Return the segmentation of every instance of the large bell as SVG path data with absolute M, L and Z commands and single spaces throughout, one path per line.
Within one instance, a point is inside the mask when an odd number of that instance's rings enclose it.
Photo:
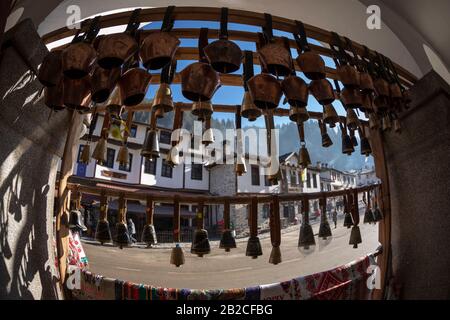
M 133 54 L 137 51 L 139 47 L 137 42 L 134 37 L 127 33 L 117 33 L 115 34 L 109 34 L 102 37 L 98 43 L 97 51 L 98 53 L 98 58 L 97 62 L 100 67 L 107 69 L 118 68 L 126 61 L 130 59 Z
M 361 142 L 360 140 L 361 148 L 361 155 L 368 156 L 373 153 L 372 152 L 372 151 L 369 140 L 367 137 L 363 136 L 362 138 L 361 136 Z
M 307 85 L 303 79 L 295 75 L 291 75 L 284 79 L 281 84 L 283 91 L 288 102 L 292 106 L 306 108 L 307 104 L 308 104 L 309 90 Z
M 102 244 L 111 242 L 112 238 L 108 220 L 99 220 L 96 228 L 95 239 L 101 243 Z
M 326 72 L 325 63 L 321 56 L 311 51 L 306 51 L 297 57 L 297 62 L 300 68 L 307 78 L 311 80 L 318 80 L 326 78 Z
M 261 64 L 268 72 L 277 77 L 282 76 L 287 76 L 291 74 L 292 59 L 290 51 L 281 43 L 277 41 L 272 42 L 274 43 L 268 43 L 258 50 L 259 59 Z
M 193 116 L 197 116 L 200 121 L 204 121 L 209 118 L 210 118 L 213 113 L 213 106 L 211 102 L 209 101 L 198 101 L 193 103 L 191 112 Z
M 80 158 L 80 163 L 87 165 L 89 164 L 90 160 L 90 144 L 85 144 L 82 151 Z
M 204 48 L 204 51 L 207 58 L 212 67 L 218 72 L 226 74 L 231 73 L 236 71 L 240 68 L 242 57 L 242 52 L 239 46 L 233 42 L 227 39 L 220 39 L 211 43 Z
M 311 161 L 308 150 L 307 149 L 305 145 L 302 145 L 300 149 L 300 159 L 299 164 L 304 168 L 308 167 L 308 165 L 311 165 Z
M 178 38 L 169 32 L 155 32 L 148 35 L 143 41 L 140 50 L 140 56 L 143 62 L 144 67 L 151 70 L 157 70 L 162 68 L 172 61 L 179 46 L 181 42 Z
M 122 166 L 124 167 L 128 165 L 129 161 L 129 151 L 127 146 L 123 144 L 119 150 L 117 157 L 116 162 L 119 162 L 120 166 Z
M 346 88 L 354 89 L 359 88 L 361 79 L 360 78 L 360 74 L 353 66 L 347 65 L 342 65 L 338 67 L 336 71 L 339 79 Z
M 348 229 L 354 225 L 353 220 L 351 213 L 347 212 L 346 211 L 344 218 L 344 227 L 347 227 Z
M 262 113 L 261 109 L 257 108 L 255 104 L 253 102 L 249 92 L 247 90 L 244 94 L 241 111 L 241 116 L 248 119 L 251 122 L 256 121 L 258 117 L 259 117 L 263 114 Z
M 363 106 L 359 107 L 361 111 L 366 112 L 373 112 L 374 110 L 373 102 L 373 98 L 372 94 L 363 94 L 362 97 L 362 105 Z
M 92 100 L 96 103 L 102 103 L 106 101 L 110 95 L 114 88 L 117 82 L 120 77 L 120 72 L 121 72 L 120 68 L 108 69 L 104 69 L 99 66 L 94 70 L 91 80 L 92 86 L 91 90 L 92 94 Z
M 339 122 L 339 117 L 335 109 L 332 104 L 328 104 L 323 106 L 323 121 L 324 123 L 329 125 L 331 129 L 332 128 L 335 127 L 336 123 Z
M 176 266 L 177 267 L 179 267 L 185 263 L 185 259 L 183 251 L 179 244 L 176 244 L 176 245 L 172 250 L 171 254 L 170 263 Z
M 130 246 L 132 242 L 130 236 L 128 232 L 127 226 L 124 222 L 120 222 L 116 224 L 115 235 L 114 240 L 113 240 L 115 245 L 119 246 L 120 250 L 124 247 Z
M 121 92 L 122 101 L 122 105 L 129 106 L 133 106 L 139 104 L 144 98 L 146 94 L 152 75 L 143 69 L 137 68 L 132 68 L 125 72 L 119 80 L 119 84 Z
M 326 79 L 322 79 L 320 80 L 313 80 L 309 85 L 309 89 L 312 94 L 319 103 L 319 104 L 324 105 L 328 105 L 335 101 L 335 96 L 333 88 L 330 82 Z
M 309 114 L 306 108 L 307 107 L 299 107 L 293 106 L 291 105 L 289 112 L 289 119 L 292 121 L 297 123 L 297 124 L 305 122 L 310 118 Z
M 169 166 L 173 168 L 179 165 L 180 163 L 180 159 L 178 147 L 174 146 L 169 151 L 166 157 L 166 162 Z
M 373 80 L 369 73 L 365 72 L 361 72 L 360 75 L 360 87 L 363 94 L 366 95 L 372 94 L 375 90 Z
M 273 76 L 267 73 L 263 73 L 254 76 L 248 80 L 247 84 L 253 103 L 259 108 L 264 110 L 277 108 L 280 102 L 282 95 L 282 90 L 280 82 Z
M 143 147 L 141 151 L 141 156 L 142 156 L 149 159 L 155 158 L 159 158 L 160 156 L 160 150 L 159 145 L 158 132 L 155 130 L 150 130 L 147 134 L 146 138 L 144 142 Z
M 107 145 L 106 140 L 105 138 L 101 137 L 98 141 L 94 149 L 92 156 L 93 159 L 97 160 L 97 164 L 102 165 L 106 162 Z
M 277 265 L 282 262 L 281 251 L 279 246 L 273 246 L 272 249 L 269 259 L 269 263 L 276 265 Z
M 310 250 L 313 246 L 317 245 L 316 244 L 312 227 L 309 223 L 308 223 L 303 222 L 300 228 L 300 233 L 299 237 L 298 246 L 301 249 L 306 250 Z
M 91 95 L 91 83 L 90 76 L 85 76 L 87 77 L 76 79 L 71 79 L 67 77 L 64 77 L 63 89 L 64 103 L 67 107 L 67 108 L 76 110 L 82 112 L 88 111 L 90 109 Z
M 215 140 L 213 130 L 212 128 L 207 128 L 203 134 L 202 141 L 202 145 L 203 143 L 206 147 L 207 146 L 211 144 L 214 143 Z
M 91 68 L 95 61 L 97 56 L 97 52 L 91 44 L 84 42 L 78 42 L 71 44 L 62 51 L 62 55 L 61 59 L 62 63 L 62 70 L 65 76 L 71 79 L 80 79 L 86 76 L 91 72 Z
M 353 229 L 352 227 L 349 243 L 351 246 L 352 244 L 354 249 L 358 248 L 358 244 L 361 244 L 362 242 L 361 234 L 359 226 L 353 226 Z
M 350 136 L 345 132 L 343 132 L 342 139 L 342 153 L 350 156 L 354 151 L 354 146 Z
M 216 91 L 220 86 L 220 78 L 219 73 L 216 72 L 210 64 L 201 62 L 196 62 L 191 64 L 181 71 L 182 91 L 183 96 L 187 99 L 194 102 L 205 101 L 210 101 Z
M 165 83 L 161 83 L 159 88 L 158 88 L 157 92 L 153 101 L 152 108 L 153 110 L 162 109 L 164 113 L 167 113 L 173 111 L 174 107 L 174 105 L 172 97 L 172 92 L 169 84 Z
M 194 232 L 193 243 L 192 241 L 191 252 L 193 254 L 195 254 L 200 257 L 204 257 L 202 256 L 211 252 L 210 245 L 208 237 L 208 232 L 204 229 L 196 229 Z
M 258 257 L 263 255 L 262 250 L 261 244 L 259 238 L 260 237 L 250 237 L 248 240 L 246 251 L 246 256 L 252 257 L 252 259 L 257 259 Z
M 146 224 L 144 227 L 142 234 L 142 238 L 141 241 L 145 243 L 150 247 L 157 244 L 157 238 L 155 229 L 154 225 L 150 224 Z
M 226 252 L 229 252 L 231 248 L 232 249 L 237 248 L 235 239 L 231 230 L 227 229 L 223 231 L 222 236 L 220 242 L 219 248 L 221 249 L 225 249 Z
M 360 125 L 360 121 L 354 109 L 350 108 L 347 108 L 347 112 L 346 121 L 347 125 L 350 130 L 357 130 L 357 129 Z

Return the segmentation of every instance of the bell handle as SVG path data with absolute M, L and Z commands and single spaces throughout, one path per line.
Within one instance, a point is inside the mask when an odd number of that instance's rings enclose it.
M 257 34 L 258 40 L 256 44 L 257 50 L 259 50 L 264 47 L 267 43 L 267 41 L 263 33 L 259 32 Z M 269 73 L 266 65 L 262 60 L 260 65 L 261 69 L 261 73 Z
M 244 52 L 244 66 L 243 64 L 244 77 L 243 81 L 244 85 L 244 89 L 247 93 L 248 89 L 248 88 L 247 84 L 248 80 L 254 76 L 253 54 L 253 52 L 248 50 L 247 50 L 245 51 Z
M 208 44 L 208 35 L 209 29 L 207 28 L 201 28 L 199 37 L 198 42 L 199 58 L 199 62 L 208 63 L 208 62 L 204 49 Z
M 301 21 L 296 20 L 295 22 L 297 29 L 297 33 L 294 33 L 293 35 L 298 47 L 298 53 L 301 54 L 301 53 L 311 51 L 311 50 L 308 43 L 306 32 L 304 25 Z
M 164 16 L 163 21 L 161 28 L 161 31 L 164 32 L 170 32 L 172 29 L 174 25 L 174 21 L 173 14 L 175 7 L 176 6 L 168 6 L 166 9 Z
M 228 8 L 224 7 L 222 8 L 221 9 L 220 24 L 220 28 L 219 39 L 223 40 L 227 40 L 228 38 Z
M 281 243 L 281 224 L 280 217 L 279 202 L 279 198 L 276 194 L 272 197 L 272 201 L 270 204 L 270 222 L 269 220 L 270 228 L 270 232 L 271 242 L 273 247 L 279 247 Z
M 341 39 L 339 35 L 335 32 L 332 32 L 331 35 L 332 35 L 332 39 L 330 43 L 330 47 L 332 50 L 336 59 L 339 61 L 340 65 L 348 65 L 350 61 L 349 57 L 343 48 L 343 44 Z
M 272 15 L 268 13 L 264 13 L 265 24 L 264 25 L 262 28 L 266 43 L 272 42 L 274 37 L 273 34 L 273 28 Z
M 93 18 L 91 22 L 88 30 L 84 37 L 83 41 L 87 43 L 92 43 L 98 34 L 100 30 L 100 26 L 99 24 L 101 16 L 97 16 Z
M 126 28 L 125 33 L 130 34 L 134 34 L 134 33 L 138 28 L 140 24 L 139 20 L 139 16 L 142 9 L 140 8 L 136 8 L 132 13 L 129 20 L 128 24 Z

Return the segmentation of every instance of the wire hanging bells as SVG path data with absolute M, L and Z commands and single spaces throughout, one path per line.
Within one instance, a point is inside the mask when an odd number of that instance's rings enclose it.
M 354 226 L 352 228 L 349 243 L 351 246 L 352 244 L 354 249 L 358 248 L 358 245 L 362 243 L 362 239 L 360 229 L 358 225 L 359 225 L 359 216 L 358 197 L 358 193 L 355 189 L 353 192 L 353 201 L 351 210 L 352 214 L 353 222 Z
M 171 63 L 166 65 L 163 69 L 161 73 L 161 82 L 154 99 L 152 105 L 152 109 L 161 113 L 161 116 L 155 115 L 161 119 L 164 115 L 164 114 L 173 111 L 174 105 L 172 95 L 172 91 L 170 85 L 173 80 L 176 68 L 177 63 L 175 59 Z
M 249 91 L 247 82 L 254 76 L 253 59 L 253 51 L 245 51 L 244 54 L 244 66 L 243 64 L 244 77 L 243 81 L 244 85 L 244 93 L 241 110 L 241 116 L 247 119 L 252 122 L 257 120 L 262 114 L 261 109 L 257 108 L 253 101 Z
M 102 190 L 100 198 L 100 212 L 95 234 L 95 239 L 102 244 L 111 242 L 112 240 L 109 224 L 107 217 L 108 205 L 108 201 L 104 190 Z
M 127 209 L 126 204 L 126 200 L 123 194 L 119 196 L 118 202 L 119 206 L 118 207 L 118 221 L 116 224 L 114 242 L 114 244 L 120 248 L 126 247 L 131 245 L 131 239 L 128 230 L 126 222 L 126 213 Z
M 281 242 L 281 228 L 280 213 L 280 209 L 279 198 L 275 195 L 272 199 L 270 206 L 270 234 L 272 249 L 269 260 L 269 263 L 276 265 L 282 262 L 280 246 Z
M 157 238 L 155 228 L 153 223 L 154 209 L 154 203 L 150 196 L 147 197 L 146 216 L 146 225 L 145 225 L 142 233 L 142 237 L 141 241 L 147 244 L 148 247 L 151 247 L 157 244 Z
M 333 142 L 330 137 L 327 131 L 326 125 L 324 124 L 322 120 L 319 119 L 318 122 L 321 134 L 322 143 L 322 147 L 327 148 L 331 147 L 333 144 Z
M 256 197 L 252 197 L 251 203 L 248 207 L 249 211 L 249 220 L 250 236 L 248 240 L 246 251 L 246 256 L 252 257 L 252 259 L 256 259 L 263 254 L 261 245 L 260 241 L 258 237 L 258 201 Z
M 220 242 L 219 249 L 223 249 L 227 252 L 230 252 L 230 250 L 236 248 L 236 242 L 231 229 L 230 216 L 230 202 L 227 200 L 225 200 L 224 207 L 224 228 Z
M 80 79 L 85 77 L 90 73 L 97 56 L 97 54 L 91 43 L 95 38 L 99 31 L 99 18 L 98 16 L 91 20 L 89 26 L 89 30 L 80 36 L 81 28 L 72 41 L 70 45 L 63 50 L 61 59 L 62 67 L 62 71 L 65 76 L 71 79 Z
M 191 254 L 195 254 L 199 257 L 203 257 L 205 254 L 209 254 L 211 252 L 210 245 L 208 237 L 208 232 L 204 228 L 204 212 L 203 214 L 204 207 L 204 203 L 199 203 L 197 209 L 197 227 L 194 233 L 191 249 Z
M 183 96 L 187 99 L 194 102 L 201 102 L 210 101 L 216 91 L 220 86 L 220 79 L 219 75 L 208 62 L 204 52 L 204 48 L 208 43 L 208 28 L 201 28 L 198 45 L 199 49 L 199 61 L 191 64 L 181 71 L 182 91 Z
M 298 56 L 296 60 L 300 68 L 307 78 L 311 80 L 320 80 L 326 78 L 326 74 L 325 63 L 321 56 L 317 54 L 312 52 L 309 46 L 306 33 L 305 28 L 303 23 L 299 21 L 295 21 L 297 28 L 297 33 L 294 33 L 294 39 L 296 40 L 297 46 Z
M 37 77 L 41 84 L 47 87 L 52 87 L 57 86 L 60 82 L 62 78 L 62 50 L 55 49 L 50 52 L 45 56 L 43 61 L 39 69 Z
M 139 21 L 140 8 L 134 10 L 129 20 L 128 24 L 124 33 L 120 33 L 105 35 L 99 40 L 97 50 L 98 54 L 98 58 L 97 62 L 100 67 L 104 69 L 110 69 L 119 68 L 135 54 L 139 48 L 139 46 L 134 36 L 140 24 Z
M 228 22 L 228 8 L 222 8 L 221 11 L 220 28 L 219 39 L 206 46 L 204 49 L 205 54 L 209 62 L 214 69 L 218 72 L 226 74 L 234 72 L 239 70 L 241 64 L 242 58 L 242 52 L 238 45 L 228 39 L 228 30 L 227 26 Z
M 170 263 L 178 267 L 179 267 L 185 263 L 185 259 L 183 251 L 179 243 L 181 239 L 180 235 L 181 230 L 180 221 L 180 207 L 179 200 L 178 196 L 175 196 L 174 200 L 174 204 L 173 227 L 173 240 L 175 243 L 175 247 L 173 247 L 171 252 Z
M 92 100 L 96 103 L 102 103 L 106 101 L 110 95 L 117 83 L 120 77 L 120 68 L 104 69 L 99 66 L 97 66 L 92 75 L 91 80 L 92 87 L 91 88 Z
M 302 202 L 303 219 L 302 224 L 300 228 L 300 232 L 299 236 L 298 247 L 299 251 L 306 254 L 313 252 L 316 244 L 312 227 L 309 222 L 309 199 L 303 199 Z

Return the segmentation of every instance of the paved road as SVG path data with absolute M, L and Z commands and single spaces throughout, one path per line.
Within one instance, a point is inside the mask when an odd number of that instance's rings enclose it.
M 361 225 L 361 230 L 363 242 L 358 249 L 353 249 L 348 243 L 351 230 L 340 226 L 333 232 L 333 238 L 330 244 L 324 247 L 317 245 L 314 253 L 306 256 L 300 253 L 297 248 L 298 236 L 298 231 L 283 234 L 281 247 L 283 262 L 276 266 L 268 263 L 271 249 L 270 238 L 261 240 L 264 255 L 255 260 L 245 256 L 246 242 L 238 242 L 238 248 L 227 253 L 218 248 L 217 242 L 212 243 L 212 253 L 202 258 L 190 254 L 188 246 L 185 250 L 186 264 L 178 268 L 169 264 L 170 254 L 170 249 L 155 249 L 129 248 L 122 250 L 115 247 L 106 247 L 85 243 L 84 247 L 88 256 L 91 271 L 109 277 L 135 282 L 167 287 L 206 289 L 243 287 L 261 284 L 268 284 L 286 280 L 299 276 L 327 270 L 351 261 L 375 250 L 378 246 L 378 226 Z M 316 233 L 320 225 L 316 224 L 313 228 Z

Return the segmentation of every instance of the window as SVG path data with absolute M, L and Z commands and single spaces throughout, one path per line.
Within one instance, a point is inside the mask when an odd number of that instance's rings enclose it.
M 107 148 L 107 154 L 106 161 L 104 165 L 105 167 L 112 168 L 114 167 L 115 155 L 115 150 L 110 148 Z
M 161 130 L 159 135 L 159 139 L 160 143 L 169 144 L 171 144 L 171 132 L 169 131 L 165 131 Z
M 202 180 L 203 166 L 202 164 L 192 164 L 191 167 L 191 179 L 194 180 Z
M 260 179 L 259 166 L 255 165 L 252 165 L 251 168 L 251 177 L 252 185 L 255 186 L 259 186 L 260 184 Z
M 136 125 L 132 125 L 130 129 L 130 137 L 132 138 L 136 138 L 137 131 L 137 127 Z
M 163 158 L 161 169 L 161 176 L 164 177 L 168 178 L 172 178 L 172 167 L 168 165 L 166 160 L 164 159 Z
M 81 145 L 80 144 L 77 158 L 77 162 L 80 163 L 81 159 L 81 155 L 85 146 L 86 145 Z
M 312 175 L 313 179 L 313 188 L 317 188 L 317 174 L 314 174 Z
M 307 173 L 307 181 L 306 179 L 307 184 L 307 188 L 311 188 L 311 174 L 309 173 Z
M 153 175 L 157 175 L 156 174 L 157 158 L 153 158 L 152 160 L 147 159 L 149 158 L 144 158 L 144 173 Z
M 295 171 L 291 171 L 290 174 L 291 181 L 291 185 L 296 185 L 297 183 Z
M 264 175 L 264 185 L 267 187 L 272 186 L 272 185 L 269 180 L 269 176 L 268 175 Z
M 128 163 L 124 166 L 123 166 L 119 164 L 119 170 L 130 172 L 131 172 L 132 165 L 132 161 L 133 157 L 131 153 L 129 153 L 129 159 Z

